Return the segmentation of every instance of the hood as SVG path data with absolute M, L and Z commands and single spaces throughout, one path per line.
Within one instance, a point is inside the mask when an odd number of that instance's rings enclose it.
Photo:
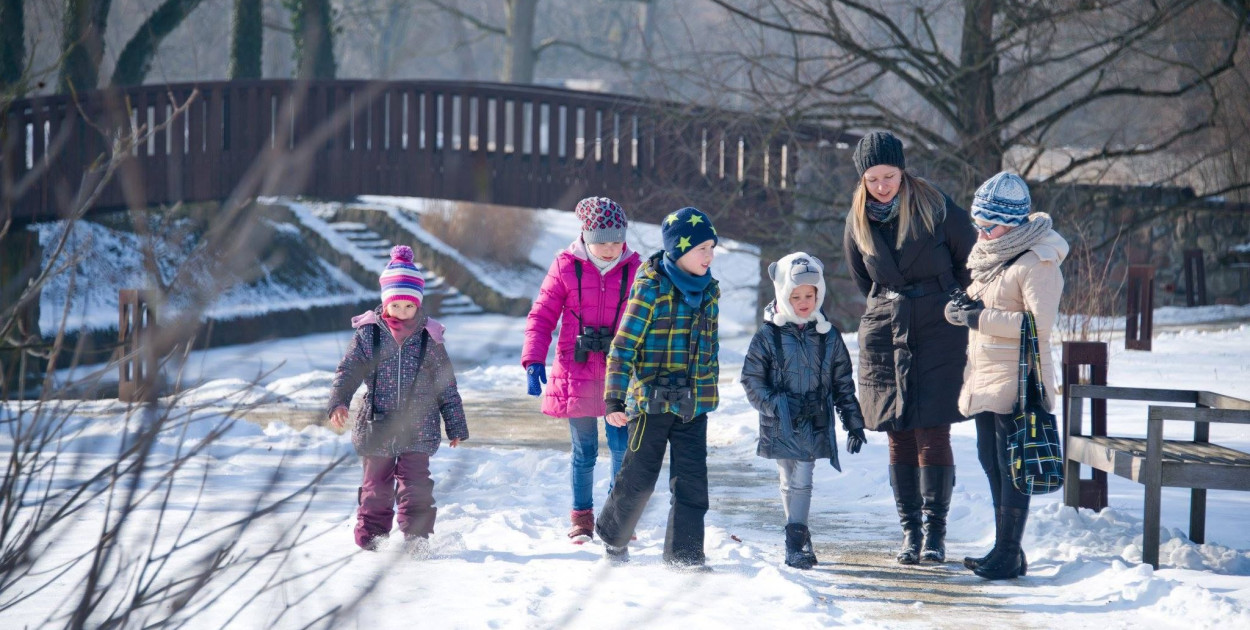
M 800 324 L 815 323 L 817 332 L 823 334 L 829 332 L 832 327 L 821 311 L 825 299 L 826 285 L 823 274 L 823 265 L 819 259 L 804 252 L 794 252 L 769 265 L 769 274 L 775 289 L 775 299 L 770 305 L 772 312 L 765 308 L 764 320 L 780 327 L 788 323 Z M 789 297 L 797 286 L 812 285 L 817 288 L 816 305 L 812 314 L 806 318 L 799 318 L 789 303 Z
M 577 259 L 593 263 L 590 259 L 590 254 L 580 235 L 565 249 Z M 627 243 L 623 243 L 623 248 L 622 253 L 616 264 L 628 261 L 633 257 L 638 257 L 637 253 L 630 249 Z
M 442 344 L 444 340 L 445 326 L 431 317 L 426 316 L 422 307 L 416 317 L 420 318 L 425 317 L 425 323 L 424 328 L 430 335 L 432 340 L 437 343 Z M 381 308 L 379 307 L 351 318 L 352 328 L 357 329 L 370 324 L 381 326 L 385 324 L 381 321 Z
M 1064 238 L 1052 229 L 1044 235 L 1042 239 L 1033 245 L 1030 249 L 1038 254 L 1040 259 L 1053 261 L 1057 264 L 1061 264 L 1068 254 L 1071 247 Z

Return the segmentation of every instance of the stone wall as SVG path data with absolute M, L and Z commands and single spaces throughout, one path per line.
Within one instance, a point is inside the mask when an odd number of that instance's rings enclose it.
M 1245 303 L 1245 269 L 1234 265 L 1229 255 L 1232 247 L 1250 242 L 1250 206 L 1197 200 L 1190 189 L 1079 185 L 1032 185 L 1034 209 L 1050 213 L 1056 222 L 1056 228 L 1075 248 L 1090 247 L 1099 261 L 1107 261 L 1105 282 L 1118 291 L 1124 284 L 1128 265 L 1148 264 L 1156 267 L 1155 306 L 1186 305 L 1184 254 L 1186 250 L 1199 249 L 1203 251 L 1208 303 Z

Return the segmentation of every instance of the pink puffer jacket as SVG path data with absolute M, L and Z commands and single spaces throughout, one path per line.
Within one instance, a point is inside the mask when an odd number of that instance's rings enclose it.
M 544 394 L 542 413 L 557 418 L 597 417 L 605 415 L 604 394 L 606 354 L 590 353 L 584 363 L 574 361 L 576 337 L 580 326 L 609 326 L 614 332 L 624 309 L 623 303 L 619 308 L 622 281 L 626 283 L 624 294 L 626 301 L 641 260 L 638 254 L 625 247 L 621 260 L 604 274 L 589 260 L 586 248 L 580 238 L 556 255 L 528 316 L 521 362 L 524 367 L 534 363 L 545 363 L 552 335 L 559 322 L 560 328 L 555 359 Z M 577 271 L 581 267 L 581 289 L 579 297 Z

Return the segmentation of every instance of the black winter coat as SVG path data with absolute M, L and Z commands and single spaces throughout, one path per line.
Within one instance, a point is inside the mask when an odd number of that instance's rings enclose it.
M 817 332 L 815 324 L 806 324 L 801 330 L 796 324 L 788 323 L 780 327 L 766 321 L 753 337 L 742 369 L 741 380 L 751 405 L 760 412 L 760 430 L 757 454 L 764 458 L 810 461 L 827 458 L 840 471 L 836 433 L 832 430 L 833 408 L 837 410 L 845 430 L 864 427 L 864 422 L 857 399 L 849 352 L 836 327 L 824 334 Z M 821 421 L 795 421 L 800 411 L 802 395 L 807 392 L 822 392 L 823 414 Z M 781 351 L 779 356 L 773 331 L 780 331 Z M 825 339 L 823 361 L 819 355 L 822 335 Z
M 934 427 L 965 420 L 956 407 L 966 360 L 969 329 L 948 324 L 943 314 L 952 288 L 966 288 L 972 281 L 965 262 L 977 238 L 968 213 L 947 197 L 945 216 L 933 233 L 907 238 L 900 249 L 894 249 L 896 221 L 872 225 L 875 255 L 865 256 L 847 229 L 844 234 L 844 250 L 850 274 L 868 301 L 859 325 L 859 393 L 867 428 L 879 431 L 909 430 Z

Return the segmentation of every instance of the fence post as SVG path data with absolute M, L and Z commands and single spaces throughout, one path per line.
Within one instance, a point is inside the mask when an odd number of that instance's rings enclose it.
M 1107 385 L 1108 346 L 1107 342 L 1064 342 L 1062 348 L 1062 383 L 1063 391 L 1062 410 L 1063 426 L 1062 435 L 1067 435 L 1070 384 Z M 1066 479 L 1065 484 L 1079 484 L 1080 507 L 1097 511 L 1106 507 L 1108 503 L 1107 473 L 1094 469 L 1092 479 Z M 1105 436 L 1107 429 L 1106 400 L 1091 399 L 1089 436 Z
M 1188 307 L 1207 305 L 1207 300 L 1204 259 L 1202 249 L 1189 249 L 1184 251 L 1184 269 L 1186 289 L 1186 303 Z
M 149 387 L 153 384 L 153 370 L 155 366 L 149 348 L 144 346 L 149 330 L 153 325 L 152 313 L 142 290 L 122 289 L 119 293 L 119 365 L 119 376 L 118 399 L 124 402 L 140 402 L 147 396 Z
M 1128 271 L 1126 292 L 1127 298 L 1125 348 L 1150 351 L 1152 343 L 1154 281 L 1155 271 L 1154 265 L 1130 265 Z

